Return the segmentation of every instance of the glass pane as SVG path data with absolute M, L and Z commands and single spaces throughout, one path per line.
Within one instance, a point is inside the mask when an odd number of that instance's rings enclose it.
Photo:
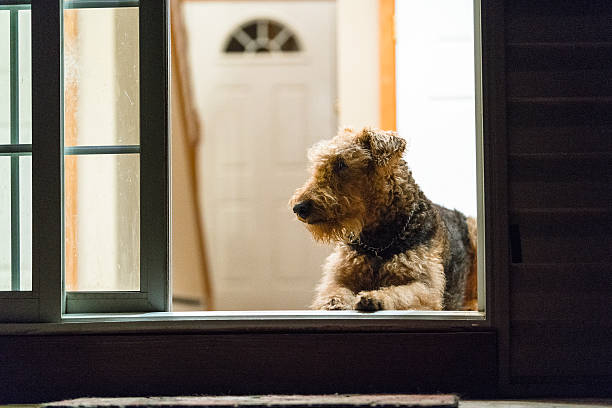
M 139 144 L 139 37 L 138 8 L 115 8 L 70 9 L 64 11 L 65 139 L 65 146 L 82 145 L 96 145 Z
M 11 290 L 11 176 L 10 178 L 11 165 L 9 157 L 0 157 L 0 231 L 3 231 L 0 234 L 0 290 Z
M 20 236 L 20 280 L 21 286 L 20 290 L 32 290 L 32 156 L 23 156 L 19 158 L 20 195 L 19 200 L 20 205 L 19 216 L 20 220 L 19 224 Z
M 116 155 L 107 155 L 65 156 L 65 212 L 66 254 L 65 260 L 66 291 L 138 291 L 140 287 L 139 277 L 140 259 L 140 174 L 138 154 Z
M 6 144 L 10 143 L 10 11 L 0 10 L 0 144 Z M 1 174 L 5 174 L 3 171 Z
M 11 142 L 11 46 L 15 46 L 17 51 L 17 58 L 14 62 L 13 68 L 18 74 L 16 87 L 19 93 L 15 108 L 19 109 L 19 135 L 15 134 L 20 143 L 31 143 L 31 32 L 30 27 L 31 19 L 30 10 L 0 10 L 0 48 L 0 144 L 7 144 Z M 13 22 L 18 33 L 14 42 L 11 38 L 11 11 L 16 17 Z
M 32 81 L 31 74 L 31 10 L 23 10 L 18 13 L 19 65 L 19 142 L 25 144 L 32 144 L 32 125 L 31 90 Z
M 0 291 L 15 290 L 28 291 L 32 289 L 31 230 L 31 157 L 5 157 L 0 157 Z M 13 218 L 12 213 L 17 215 Z

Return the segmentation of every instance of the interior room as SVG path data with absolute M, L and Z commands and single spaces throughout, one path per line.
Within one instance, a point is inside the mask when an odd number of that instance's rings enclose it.
M 173 61 L 180 67 L 174 70 L 173 205 L 183 210 L 173 212 L 173 294 L 175 310 L 308 310 L 326 258 L 335 245 L 316 243 L 288 206 L 289 197 L 308 179 L 307 149 L 316 142 L 334 137 L 339 127 L 392 129 L 409 142 L 404 156 L 419 186 L 432 201 L 476 218 L 477 210 L 474 18 L 471 1 L 401 2 L 370 0 L 313 1 L 183 1 L 176 6 Z M 189 154 L 194 154 L 195 181 L 189 178 Z

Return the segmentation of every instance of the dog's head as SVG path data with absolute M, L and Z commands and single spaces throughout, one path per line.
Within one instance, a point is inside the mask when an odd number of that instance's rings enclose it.
M 380 204 L 381 193 L 399 161 L 407 143 L 394 132 L 368 128 L 358 131 L 347 128 L 341 130 L 334 138 L 318 142 L 309 150 L 308 155 L 311 165 L 311 176 L 303 186 L 296 191 L 290 201 L 290 206 L 300 221 L 304 222 L 316 240 L 327 242 L 335 240 L 345 240 L 352 235 L 358 236 L 376 206 Z

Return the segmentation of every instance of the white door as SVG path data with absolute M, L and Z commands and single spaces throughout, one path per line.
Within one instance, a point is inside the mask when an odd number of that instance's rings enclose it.
M 203 126 L 202 143 L 199 151 L 203 211 L 216 310 L 303 309 L 308 306 L 321 273 L 321 265 L 330 250 L 314 243 L 305 229 L 294 217 L 287 203 L 293 191 L 307 179 L 306 149 L 316 141 L 334 135 L 337 125 L 334 111 L 335 89 L 335 2 L 331 1 L 206 1 L 184 3 L 194 92 Z

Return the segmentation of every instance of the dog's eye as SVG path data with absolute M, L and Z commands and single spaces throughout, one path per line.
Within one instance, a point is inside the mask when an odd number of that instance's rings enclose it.
M 340 172 L 348 167 L 344 160 L 340 159 L 338 159 L 334 164 L 334 172 L 336 173 L 340 173 Z

